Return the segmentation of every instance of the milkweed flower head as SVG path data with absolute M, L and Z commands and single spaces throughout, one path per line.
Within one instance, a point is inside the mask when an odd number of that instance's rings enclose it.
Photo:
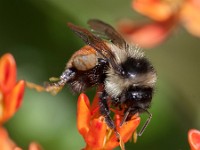
M 91 105 L 90 102 L 87 96 L 83 93 L 79 96 L 77 104 L 77 127 L 79 132 L 83 137 L 86 143 L 84 150 L 111 150 L 120 145 L 123 150 L 125 148 L 124 147 L 123 143 L 127 142 L 132 136 L 132 135 L 136 130 L 140 122 L 140 118 L 137 115 L 133 116 L 131 120 L 126 122 L 120 128 L 120 123 L 122 119 L 121 115 L 117 113 L 114 114 L 114 118 L 115 124 L 120 135 L 120 141 L 117 140 L 116 134 L 113 130 L 109 128 L 105 122 L 104 116 L 103 116 L 99 113 L 99 109 L 98 102 L 99 101 L 98 92 L 97 93 Z
M 8 53 L 3 55 L 0 59 L 0 149 L 3 150 L 22 150 L 21 148 L 16 145 L 14 141 L 10 138 L 8 133 L 6 129 L 2 126 L 4 122 L 5 122 L 9 119 L 14 115 L 21 105 L 23 99 L 25 87 L 25 82 L 26 81 L 22 80 L 17 81 L 16 77 L 17 73 L 16 63 L 14 57 L 10 54 Z M 42 149 L 39 144 L 35 143 L 37 142 L 32 142 L 29 146 L 28 150 L 42 150 Z

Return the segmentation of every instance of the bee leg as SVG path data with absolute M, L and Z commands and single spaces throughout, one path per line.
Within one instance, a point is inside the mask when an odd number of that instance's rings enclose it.
M 50 92 L 54 95 L 58 93 L 68 81 L 74 77 L 76 73 L 75 70 L 74 70 L 70 68 L 69 68 L 65 70 L 61 75 L 57 82 L 47 83 L 45 86 L 45 90 L 48 92 Z
M 105 121 L 106 123 L 109 127 L 109 128 L 113 129 L 116 134 L 118 141 L 120 141 L 120 136 L 112 119 L 110 116 L 110 112 L 109 107 L 107 101 L 108 96 L 106 92 L 104 90 L 100 96 L 99 107 L 100 105 L 100 113 L 105 117 Z
M 130 112 L 130 107 L 126 112 L 120 124 L 121 127 L 124 123 L 125 123 L 128 116 Z

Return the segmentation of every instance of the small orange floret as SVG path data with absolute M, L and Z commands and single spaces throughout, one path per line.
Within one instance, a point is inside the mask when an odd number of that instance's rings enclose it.
M 3 55 L 0 59 L 0 101 L 0 124 L 6 121 L 14 115 L 17 110 L 20 106 L 23 98 L 25 86 L 25 82 L 22 80 L 16 82 L 16 64 L 14 58 L 10 53 Z
M 14 58 L 11 54 L 7 53 L 8 54 L 4 54 L 0 59 L 0 88 L 3 93 L 7 93 L 10 92 L 15 85 L 16 83 L 16 64 Z
M 191 149 L 192 150 L 200 150 L 200 131 L 199 131 L 195 129 L 190 129 L 188 133 L 188 139 Z

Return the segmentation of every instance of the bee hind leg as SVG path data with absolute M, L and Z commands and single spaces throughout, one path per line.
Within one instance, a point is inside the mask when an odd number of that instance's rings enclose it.
M 76 72 L 72 69 L 69 68 L 65 70 L 57 80 L 59 81 L 55 82 L 45 83 L 45 91 L 52 93 L 54 95 L 58 93 L 68 81 L 74 77 Z

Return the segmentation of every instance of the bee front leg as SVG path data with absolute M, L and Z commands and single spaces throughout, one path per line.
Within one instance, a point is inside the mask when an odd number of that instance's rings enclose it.
M 120 136 L 118 132 L 117 131 L 116 127 L 111 117 L 110 116 L 110 112 L 109 107 L 107 102 L 108 96 L 108 95 L 105 90 L 101 93 L 100 98 L 99 104 L 100 108 L 100 114 L 104 116 L 105 117 L 105 121 L 106 123 L 109 127 L 109 128 L 113 129 L 116 134 L 118 140 L 120 140 Z
M 54 95 L 58 93 L 69 80 L 70 80 L 75 76 L 76 72 L 74 69 L 68 68 L 61 74 L 61 75 L 57 82 L 55 82 L 47 83 L 45 86 L 45 90 L 48 92 L 52 93 Z

